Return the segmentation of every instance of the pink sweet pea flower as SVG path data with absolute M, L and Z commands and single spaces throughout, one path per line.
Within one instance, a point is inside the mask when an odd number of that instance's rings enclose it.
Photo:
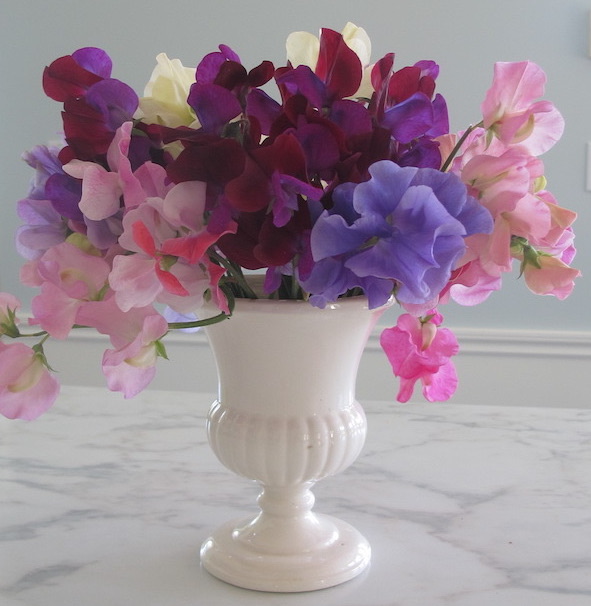
M 55 401 L 59 393 L 59 385 L 57 381 L 50 373 L 44 362 L 44 356 L 22 343 L 4 344 L 0 342 L 0 413 L 10 419 L 18 418 L 28 420 L 33 420 L 50 408 Z
M 233 222 L 218 232 L 211 232 L 204 223 L 206 196 L 206 184 L 198 181 L 188 181 L 174 185 L 164 198 L 151 197 L 138 207 L 127 212 L 123 220 L 123 233 L 119 240 L 120 245 L 126 250 L 137 254 L 127 255 L 118 255 L 114 260 L 109 282 L 116 294 L 117 303 L 124 312 L 134 307 L 143 307 L 156 301 L 167 305 L 179 313 L 189 313 L 202 305 L 203 295 L 209 287 L 216 288 L 219 277 L 206 271 L 212 267 L 206 254 L 208 248 L 218 240 L 221 235 L 236 231 Z
M 133 340 L 118 349 L 105 351 L 102 364 L 109 389 L 113 391 L 121 391 L 126 399 L 133 397 L 143 390 L 152 380 L 156 372 L 155 366 L 158 355 L 158 340 L 165 335 L 168 330 L 168 323 L 159 313 L 146 316 L 143 320 L 141 330 Z
M 102 367 L 109 389 L 122 392 L 126 398 L 132 397 L 144 389 L 153 378 L 156 372 L 155 363 L 160 351 L 159 339 L 168 332 L 167 320 L 151 306 L 137 307 L 124 312 L 119 307 L 112 292 L 108 297 L 101 301 L 89 302 L 80 309 L 77 320 L 80 324 L 94 328 L 100 333 L 108 335 L 114 348 L 106 350 L 103 356 Z
M 32 300 L 32 309 L 36 323 L 53 336 L 65 340 L 76 321 L 77 312 L 84 303 L 98 299 L 107 282 L 110 269 L 109 264 L 102 258 L 85 252 L 71 242 L 64 242 L 49 249 L 36 263 L 36 274 L 41 286 L 41 292 Z
M 442 320 L 442 316 L 433 310 L 424 320 L 408 314 L 399 316 L 396 326 L 384 330 L 381 335 L 380 342 L 392 366 L 395 375 L 400 378 L 400 389 L 396 399 L 400 402 L 407 402 L 412 395 L 415 383 L 419 380 L 423 383 L 423 395 L 429 402 L 446 400 L 454 394 L 458 381 L 455 368 L 449 357 L 458 353 L 459 348 L 456 338 L 450 330 L 438 328 Z
M 536 294 L 545 295 L 553 295 L 562 300 L 569 296 L 574 287 L 574 280 L 581 275 L 580 271 L 570 267 L 556 257 L 542 254 L 537 257 L 537 262 L 538 266 L 526 262 L 523 271 L 524 278 L 529 289 Z
M 526 61 L 524 62 L 499 62 L 495 64 L 493 82 L 481 107 L 484 127 L 493 131 L 498 138 L 507 145 L 517 143 L 525 145 L 531 154 L 538 155 L 548 151 L 562 135 L 564 128 L 564 119 L 552 103 L 547 101 L 537 101 L 544 93 L 546 78 L 542 69 L 534 63 Z
M 150 195 L 161 195 L 165 190 L 166 173 L 163 168 L 148 161 L 133 173 L 128 155 L 131 140 L 132 122 L 126 122 L 117 131 L 107 153 L 108 170 L 101 165 L 94 162 L 72 160 L 62 168 L 71 176 L 82 180 L 82 195 L 79 206 L 86 218 L 92 221 L 99 221 L 109 218 L 120 211 L 122 196 L 126 209 L 135 208 Z

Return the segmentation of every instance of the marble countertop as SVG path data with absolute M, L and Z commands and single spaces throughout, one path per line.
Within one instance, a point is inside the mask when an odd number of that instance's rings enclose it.
M 0 421 L 0 605 L 5 606 L 255 606 L 438 606 L 588 606 L 591 602 L 591 410 L 465 406 L 446 404 L 401 405 L 365 402 L 369 428 L 366 446 L 358 461 L 345 472 L 315 485 L 316 511 L 333 514 L 354 524 L 371 542 L 373 554 L 371 567 L 356 579 L 334 588 L 299 594 L 260 593 L 236 588 L 213 578 L 199 566 L 199 543 L 220 523 L 256 511 L 257 485 L 234 475 L 221 466 L 208 447 L 204 427 L 210 395 L 149 391 L 128 402 L 102 388 L 65 388 L 55 408 L 34 423 Z

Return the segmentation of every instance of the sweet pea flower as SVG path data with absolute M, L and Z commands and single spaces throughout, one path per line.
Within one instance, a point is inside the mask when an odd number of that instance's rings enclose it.
M 288 37 L 286 42 L 287 58 L 291 65 L 296 68 L 301 65 L 307 66 L 323 80 L 328 74 L 329 68 L 338 65 L 338 47 L 334 43 L 328 44 L 328 40 L 331 30 L 322 29 L 320 39 L 311 33 L 300 31 L 291 33 Z M 346 46 L 358 57 L 360 65 L 364 69 L 363 76 L 350 96 L 370 98 L 373 91 L 370 78 L 370 70 L 371 42 L 365 30 L 348 21 L 339 36 Z
M 128 157 L 131 142 L 132 122 L 126 122 L 118 129 L 107 151 L 108 170 L 98 163 L 73 160 L 64 166 L 64 171 L 71 176 L 82 180 L 82 194 L 79 206 L 86 219 L 93 221 L 102 221 L 120 212 L 122 196 L 125 208 L 134 208 L 144 201 L 148 194 L 143 184 L 147 183 L 147 188 L 155 188 L 159 193 L 164 189 L 165 173 L 163 168 L 155 164 L 148 162 L 135 172 Z
M 335 266 L 331 271 L 334 275 L 340 265 L 343 272 L 352 272 L 356 277 L 365 279 L 381 290 L 380 281 L 387 280 L 397 285 L 396 298 L 403 303 L 421 304 L 436 297 L 446 284 L 456 263 L 465 252 L 464 238 L 470 234 L 490 232 L 491 226 L 491 214 L 466 193 L 466 188 L 456 176 L 431 169 L 403 168 L 390 161 L 379 161 L 370 166 L 371 180 L 358 184 L 346 184 L 337 188 L 334 193 L 335 205 L 330 211 L 324 211 L 313 226 L 311 234 L 311 248 L 316 267 L 312 269 L 309 281 L 315 283 L 314 274 L 324 270 L 322 266 L 328 263 Z M 386 300 L 373 302 L 378 306 Z M 307 287 L 305 279 L 302 287 Z
M 458 353 L 459 349 L 456 338 L 450 330 L 438 328 L 444 318 L 433 310 L 424 320 L 407 313 L 399 316 L 396 326 L 384 330 L 381 335 L 380 342 L 392 366 L 394 374 L 400 378 L 400 389 L 396 399 L 400 402 L 407 402 L 412 395 L 416 382 L 421 381 L 423 385 L 423 395 L 429 401 L 443 401 L 451 397 L 456 389 L 458 381 L 455 367 L 450 358 Z
M 43 85 L 45 93 L 51 98 L 64 103 L 62 115 L 65 138 L 68 145 L 59 154 L 64 163 L 74 158 L 82 160 L 94 160 L 106 153 L 115 132 L 120 125 L 131 120 L 137 108 L 138 100 L 136 93 L 126 84 L 111 77 L 112 63 L 107 53 L 101 49 L 92 47 L 84 47 L 69 55 L 58 58 L 44 70 Z
M 145 388 L 155 376 L 156 370 L 155 365 L 157 357 L 164 355 L 164 350 L 159 340 L 168 332 L 168 324 L 164 317 L 151 306 L 133 308 L 128 311 L 123 311 L 119 308 L 112 292 L 103 300 L 90 302 L 81 309 L 78 318 L 80 324 L 93 328 L 102 334 L 108 335 L 114 348 L 106 350 L 103 356 L 102 367 L 109 388 L 114 391 L 121 391 L 127 399 L 132 397 Z
M 572 268 L 556 257 L 535 251 L 527 244 L 520 255 L 523 259 L 522 270 L 526 284 L 531 291 L 540 295 L 553 295 L 562 300 L 569 296 L 574 287 L 574 280 L 582 274 L 579 270 Z
M 18 419 L 32 420 L 44 413 L 55 401 L 59 393 L 59 385 L 57 381 L 50 373 L 46 365 L 45 359 L 41 351 L 36 351 L 22 343 L 4 344 L 0 341 L 0 413 L 10 419 Z
M 130 255 L 116 255 L 109 281 L 121 310 L 128 311 L 134 307 L 143 307 L 156 301 L 164 303 L 180 313 L 187 313 L 202 305 L 204 292 L 216 281 L 211 281 L 210 262 L 205 258 L 207 249 L 226 233 L 230 233 L 233 229 L 231 224 L 217 233 L 209 231 L 203 222 L 206 199 L 206 183 L 195 181 L 187 181 L 173 186 L 164 199 L 156 197 L 150 198 L 138 207 L 129 211 L 123 219 L 123 232 L 118 243 L 127 251 L 135 253 Z
M 155 365 L 157 358 L 160 354 L 159 341 L 168 331 L 168 323 L 160 314 L 152 314 L 144 318 L 141 329 L 132 341 L 115 350 L 108 350 L 104 353 L 102 364 L 103 372 L 106 377 L 109 389 L 113 391 L 121 391 L 126 399 L 133 397 L 143 390 L 154 378 L 156 371 Z
M 66 241 L 48 250 L 35 264 L 35 278 L 41 287 L 41 292 L 32 299 L 32 309 L 34 316 L 34 322 L 39 324 L 41 328 L 56 338 L 65 339 L 73 326 L 77 321 L 77 314 L 85 302 L 99 299 L 106 285 L 111 266 L 102 258 L 93 254 L 89 254 L 70 242 Z
M 481 106 L 484 128 L 489 129 L 505 144 L 521 143 L 534 155 L 539 155 L 549 150 L 562 135 L 564 128 L 564 121 L 560 113 L 550 101 L 537 101 L 544 93 L 546 77 L 542 69 L 532 61 L 522 62 L 499 62 L 495 63 L 493 82 Z
M 188 105 L 187 100 L 191 86 L 195 81 L 195 68 L 184 67 L 179 59 L 169 59 L 165 53 L 161 53 L 156 56 L 157 64 L 144 91 L 144 95 L 139 101 L 139 108 L 134 117 L 148 124 L 159 124 L 173 128 L 184 126 L 196 129 L 200 126 L 193 109 Z

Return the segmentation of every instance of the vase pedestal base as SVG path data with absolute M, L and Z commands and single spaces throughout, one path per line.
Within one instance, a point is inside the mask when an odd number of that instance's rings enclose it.
M 247 589 L 271 592 L 303 592 L 331 587 L 347 581 L 359 575 L 369 565 L 371 554 L 369 543 L 355 528 L 345 522 L 327 515 L 310 513 L 299 533 L 293 534 L 297 529 L 288 526 L 277 527 L 260 516 L 254 519 L 236 520 L 225 524 L 215 531 L 201 546 L 201 560 L 204 567 L 210 574 L 228 583 Z M 290 534 L 294 541 L 288 541 Z

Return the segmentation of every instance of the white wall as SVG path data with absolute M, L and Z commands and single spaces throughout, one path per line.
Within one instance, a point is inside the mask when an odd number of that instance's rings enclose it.
M 293 30 L 317 31 L 322 25 L 339 30 L 348 19 L 365 28 L 372 39 L 375 59 L 390 51 L 396 51 L 398 68 L 421 59 L 434 59 L 442 65 L 438 89 L 448 100 L 453 128 L 459 129 L 479 118 L 479 104 L 490 82 L 494 60 L 533 60 L 539 63 L 548 74 L 547 95 L 564 114 L 567 126 L 563 139 L 545 158 L 549 188 L 564 205 L 579 212 L 577 266 L 585 273 L 570 299 L 561 303 L 549 297 L 535 297 L 527 292 L 524 283 L 509 275 L 505 289 L 477 308 L 465 309 L 450 306 L 446 313 L 450 326 L 491 336 L 496 329 L 517 331 L 516 335 L 535 334 L 540 341 L 558 332 L 565 343 L 591 342 L 589 303 L 591 299 L 591 221 L 590 194 L 585 191 L 586 142 L 591 140 L 591 60 L 589 55 L 588 15 L 591 3 L 584 0 L 366 0 L 291 0 L 167 0 L 100 0 L 21 0 L 17 2 L 0 1 L 0 181 L 2 193 L 0 223 L 0 289 L 18 293 L 26 302 L 30 296 L 18 284 L 18 269 L 21 262 L 14 251 L 13 234 L 18 223 L 14 202 L 25 195 L 31 174 L 19 157 L 23 151 L 55 137 L 60 128 L 59 104 L 45 98 L 40 83 L 43 67 L 55 58 L 86 45 L 100 46 L 109 52 L 114 62 L 114 76 L 126 81 L 140 93 L 151 72 L 156 54 L 163 51 L 191 66 L 220 43 L 231 45 L 249 67 L 269 58 L 279 65 L 284 61 L 284 39 Z M 567 370 L 555 382 L 571 381 Z

